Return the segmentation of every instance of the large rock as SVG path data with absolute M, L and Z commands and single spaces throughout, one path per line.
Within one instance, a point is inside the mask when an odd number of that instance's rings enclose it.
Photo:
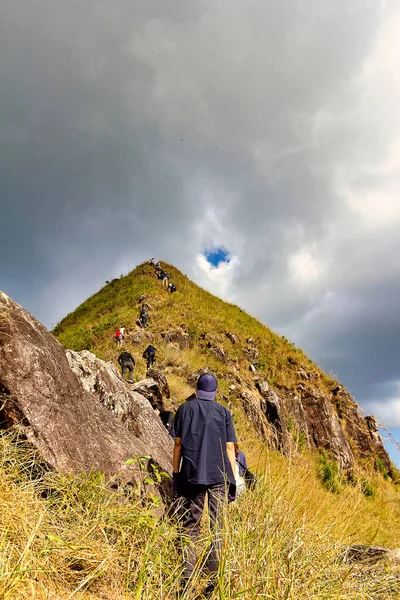
M 154 379 L 150 378 L 145 379 L 140 381 L 132 386 L 132 390 L 137 392 L 148 400 L 153 407 L 157 407 L 159 410 L 163 410 L 164 406 L 162 394 L 160 388 L 158 384 Z
M 172 450 L 172 444 L 171 439 L 162 425 L 160 419 L 156 417 L 148 399 L 154 399 L 155 405 L 159 399 L 162 405 L 161 391 L 157 383 L 153 380 L 144 380 L 132 386 L 122 381 L 116 368 L 112 362 L 104 362 L 86 349 L 78 353 L 67 349 L 67 356 L 71 369 L 77 374 L 86 390 L 95 395 L 102 404 L 115 415 L 120 422 L 140 440 L 144 443 L 147 448 L 151 448 L 154 455 L 163 456 L 167 450 L 165 458 L 168 463 Z M 149 392 L 149 398 L 138 392 L 138 390 Z
M 126 384 L 119 380 L 114 370 L 91 355 L 84 355 L 80 358 L 70 352 L 70 360 L 75 361 L 74 370 L 70 368 L 65 349 L 47 329 L 5 294 L 0 291 L 0 389 L 3 401 L 0 419 L 4 427 L 14 426 L 19 428 L 31 443 L 37 447 L 46 461 L 53 467 L 62 473 L 96 470 L 109 474 L 120 474 L 125 472 L 125 478 L 134 482 L 140 472 L 136 465 L 125 465 L 126 460 L 139 456 L 151 456 L 154 462 L 164 470 L 171 471 L 172 442 L 148 402 L 138 395 L 126 394 Z M 124 415 L 130 401 L 130 419 L 136 420 L 136 426 L 124 426 Z
M 170 388 L 164 373 L 159 369 L 153 367 L 147 370 L 147 376 L 152 379 L 155 380 L 159 387 L 159 389 L 163 397 L 170 398 Z
M 161 336 L 166 344 L 177 344 L 181 350 L 185 349 L 190 348 L 191 342 L 189 333 L 180 327 L 161 332 Z

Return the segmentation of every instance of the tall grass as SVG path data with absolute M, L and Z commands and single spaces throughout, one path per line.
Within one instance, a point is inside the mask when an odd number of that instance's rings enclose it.
M 69 600 L 73 598 L 103 600 L 174 598 L 181 578 L 181 546 L 176 522 L 163 516 L 151 499 L 141 498 L 136 493 L 110 492 L 106 478 L 98 473 L 73 477 L 58 475 L 45 469 L 29 446 L 4 433 L 0 438 L 0 564 L 0 597 L 4 599 Z M 336 599 L 399 598 L 399 567 L 386 565 L 369 567 L 349 566 L 341 558 L 344 547 L 351 543 L 378 543 L 393 547 L 400 545 L 399 491 L 393 487 L 390 502 L 382 486 L 390 486 L 381 477 L 375 498 L 366 498 L 357 487 L 348 487 L 340 494 L 330 494 L 317 482 L 315 465 L 302 455 L 286 460 L 278 454 L 266 452 L 249 457 L 261 478 L 257 488 L 229 506 L 224 519 L 224 548 L 218 582 L 213 597 L 225 600 L 236 598 L 303 599 Z M 199 545 L 200 556 L 209 545 L 208 532 L 205 527 Z M 195 583 L 200 590 L 207 582 L 206 576 L 198 572 Z

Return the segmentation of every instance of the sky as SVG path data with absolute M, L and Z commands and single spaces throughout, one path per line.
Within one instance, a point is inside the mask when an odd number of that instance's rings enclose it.
M 375 414 L 400 441 L 400 82 L 400 5 L 392 0 L 245 0 L 34 0 L 6 1 L 0 7 L 0 287 L 50 328 L 109 280 L 153 256 L 175 265 L 201 286 L 240 306 L 303 349 L 327 371 L 344 383 L 365 411 Z M 390 446 L 393 459 L 400 465 L 400 455 Z

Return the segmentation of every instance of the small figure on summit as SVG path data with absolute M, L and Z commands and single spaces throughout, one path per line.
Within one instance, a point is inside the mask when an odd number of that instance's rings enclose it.
M 197 560 L 195 545 L 200 533 L 200 525 L 207 498 L 210 523 L 213 534 L 213 540 L 207 556 L 206 567 L 213 578 L 205 593 L 211 593 L 215 586 L 221 552 L 223 547 L 222 538 L 222 524 L 223 508 L 228 496 L 228 483 L 231 500 L 235 499 L 235 473 L 236 467 L 234 443 L 237 441 L 230 411 L 215 401 L 217 390 L 217 380 L 211 373 L 203 373 L 197 381 L 197 398 L 180 405 L 175 417 L 171 434 L 176 437 L 173 455 L 173 487 L 176 495 L 182 497 L 185 510 L 183 521 L 183 533 L 192 542 L 184 547 L 184 569 L 182 587 L 183 593 L 191 588 L 191 579 Z
M 125 327 L 122 327 L 116 331 L 114 338 L 116 339 L 118 348 L 119 347 L 122 347 L 125 336 Z
M 128 381 L 133 383 L 133 373 L 135 366 L 135 360 L 133 356 L 127 351 L 122 351 L 118 358 L 118 362 L 122 368 L 122 379 L 125 380 L 126 371 L 129 370 L 129 377 Z
M 157 265 L 156 264 L 154 257 L 152 258 L 148 261 L 148 264 L 152 266 L 153 266 Z
M 150 344 L 146 349 L 143 354 L 143 358 L 148 360 L 147 361 L 147 370 L 149 370 L 154 363 L 155 361 L 155 355 L 156 349 Z

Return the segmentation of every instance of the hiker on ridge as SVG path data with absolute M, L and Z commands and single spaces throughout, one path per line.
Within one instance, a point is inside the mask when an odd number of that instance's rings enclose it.
M 143 307 L 140 313 L 140 323 L 142 328 L 145 328 L 147 324 L 148 318 L 148 314 L 147 312 Z
M 146 349 L 143 354 L 143 358 L 148 360 L 147 361 L 147 370 L 149 370 L 154 363 L 155 361 L 155 355 L 156 349 L 150 344 Z
M 114 336 L 117 342 L 117 346 L 120 347 L 122 347 L 125 336 L 125 327 L 120 327 L 122 328 L 118 329 Z
M 148 261 L 148 264 L 152 266 L 153 266 L 157 265 L 156 264 L 154 257 L 152 258 Z
M 183 592 L 190 589 L 192 576 L 197 560 L 195 545 L 200 533 L 200 525 L 207 497 L 210 522 L 213 533 L 213 541 L 206 560 L 206 566 L 213 577 L 204 594 L 211 594 L 215 586 L 222 546 L 222 536 L 221 532 L 223 511 L 223 507 L 227 500 L 228 484 L 231 500 L 235 498 L 236 493 L 235 472 L 236 468 L 234 443 L 236 438 L 230 411 L 215 401 L 217 390 L 217 380 L 211 373 L 205 373 L 200 376 L 197 382 L 197 398 L 183 404 L 178 408 L 172 428 L 175 441 L 173 456 L 173 486 L 175 494 L 183 499 L 185 514 L 183 518 L 183 534 L 188 537 L 191 543 L 184 546 L 184 569 L 182 587 Z
M 135 366 L 135 360 L 133 356 L 127 351 L 122 351 L 118 358 L 118 362 L 122 368 L 122 379 L 125 380 L 126 371 L 129 370 L 129 377 L 128 381 L 133 383 L 133 373 Z
M 177 291 L 177 287 L 176 284 L 170 283 L 168 286 L 168 290 L 171 294 Z
M 162 282 L 165 287 L 168 288 L 170 276 L 165 272 L 164 271 L 164 276 Z

